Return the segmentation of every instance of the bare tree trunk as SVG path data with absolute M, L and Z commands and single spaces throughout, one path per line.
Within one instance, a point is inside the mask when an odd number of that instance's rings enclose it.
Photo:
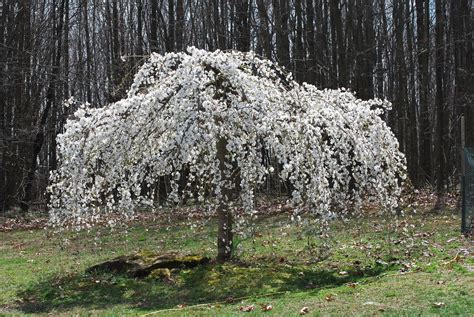
M 142 0 L 136 0 L 137 4 L 137 40 L 135 52 L 136 55 L 141 56 L 142 56 L 144 52 L 143 25 L 143 5 Z
M 175 25 L 174 4 L 174 0 L 168 0 L 168 29 L 166 43 L 166 48 L 167 52 L 173 52 L 175 48 Z
M 313 0 L 306 0 L 306 37 L 308 45 L 308 53 L 309 57 L 306 62 L 306 74 L 307 72 L 306 78 L 307 82 L 311 84 L 316 84 L 316 78 L 317 60 L 315 38 L 314 11 Z M 321 50 L 321 48 L 318 49 Z
M 474 147 L 474 124 L 468 124 L 474 122 L 474 93 L 473 89 L 474 76 L 472 68 L 472 61 L 473 57 L 472 50 L 472 29 L 470 0 L 458 0 L 452 2 L 453 12 L 451 19 L 453 25 L 454 47 L 455 75 L 455 99 L 456 105 L 459 109 L 457 114 L 465 116 L 466 127 L 465 132 L 465 141 L 467 147 Z
M 404 30 L 403 16 L 404 10 L 404 5 L 403 0 L 395 0 L 394 3 L 393 14 L 395 38 L 394 49 L 394 76 L 395 74 L 394 83 L 394 93 L 393 97 L 394 101 L 393 114 L 393 127 L 400 143 L 400 148 L 402 152 L 406 153 L 407 141 L 407 122 L 406 99 L 407 90 L 406 85 L 406 71 L 404 47 L 404 40 L 403 36 Z
M 250 13 L 249 6 L 249 0 L 236 0 L 236 15 L 237 19 L 236 20 L 237 42 L 237 50 L 244 52 L 250 51 L 250 32 L 249 17 Z
M 340 5 L 340 0 L 330 0 L 330 4 L 331 24 L 333 39 L 333 60 L 337 60 L 337 64 L 338 84 L 339 87 L 347 87 L 348 83 L 348 77 L 346 59 L 346 50 L 343 32 L 343 30 Z
M 419 106 L 420 118 L 419 122 L 420 156 L 420 178 L 418 182 L 422 183 L 423 182 L 431 179 L 432 160 L 431 159 L 431 130 L 429 116 L 428 98 L 429 88 L 429 56 L 430 52 L 429 33 L 429 10 L 427 1 L 420 0 L 416 0 L 417 28 L 418 73 L 419 89 Z
M 301 82 L 305 81 L 305 71 L 304 66 L 305 60 L 305 56 L 303 40 L 303 30 L 302 5 L 301 0 L 295 0 L 295 8 L 296 28 L 296 32 L 294 50 L 295 53 L 293 58 L 295 65 L 295 79 Z
M 184 28 L 185 22 L 184 9 L 183 0 L 177 0 L 176 9 L 176 17 L 177 15 L 176 22 L 176 50 L 179 52 L 184 50 Z
M 51 108 L 55 108 L 57 101 L 57 96 L 59 88 L 58 81 L 60 73 L 61 56 L 63 52 L 63 36 L 64 28 L 65 10 L 68 10 L 66 0 L 62 0 L 61 2 L 59 14 L 59 21 L 56 30 L 57 45 L 56 46 L 53 62 L 53 68 L 46 96 L 46 104 L 40 119 L 32 146 L 32 155 L 29 166 L 25 183 L 24 196 L 20 203 L 20 206 L 23 212 L 27 212 L 31 202 L 33 191 L 33 183 L 37 166 L 37 159 L 43 145 L 45 137 L 44 131 Z
M 417 109 L 415 85 L 416 78 L 415 71 L 414 48 L 413 50 L 415 38 L 412 20 L 413 22 L 409 0 L 405 0 L 405 12 L 406 32 L 407 52 L 409 63 L 409 69 L 412 69 L 409 73 L 409 84 L 408 86 L 411 91 L 407 92 L 408 106 L 408 120 L 409 124 L 408 127 L 408 141 L 409 139 L 408 149 L 410 160 L 407 160 L 409 173 L 414 184 L 418 186 L 419 176 L 418 136 L 419 136 L 418 130 Z
M 436 114 L 437 118 L 436 133 L 437 144 L 436 149 L 437 165 L 436 169 L 437 179 L 437 200 L 434 210 L 441 210 L 445 205 L 445 186 L 446 182 L 445 165 L 445 131 L 446 123 L 445 108 L 444 85 L 444 64 L 445 60 L 444 49 L 444 18 L 443 11 L 444 1 L 440 0 L 436 0 L 435 4 L 436 20 L 436 36 L 435 40 L 436 44 Z
M 290 63 L 289 43 L 288 34 L 288 15 L 289 13 L 287 0 L 273 0 L 274 21 L 276 32 L 276 36 L 277 56 L 279 64 L 289 69 Z
M 158 0 L 152 0 L 150 1 L 151 5 L 150 27 L 150 33 L 149 37 L 150 49 L 153 52 L 158 52 Z

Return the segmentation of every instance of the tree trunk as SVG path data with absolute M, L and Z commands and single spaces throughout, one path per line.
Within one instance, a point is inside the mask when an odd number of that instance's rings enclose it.
M 316 84 L 316 77 L 317 61 L 315 39 L 314 13 L 313 0 L 306 0 L 306 36 L 308 49 L 308 53 L 309 57 L 306 62 L 306 79 L 308 83 L 312 84 Z M 319 51 L 322 48 L 318 48 Z
M 221 263 L 225 262 L 231 258 L 232 252 L 233 233 L 232 230 L 232 214 L 228 207 L 228 202 L 231 198 L 231 191 L 224 185 L 222 189 L 222 197 L 217 211 L 218 217 L 218 242 L 217 240 L 218 250 L 217 261 Z M 220 138 L 217 143 L 217 155 L 219 162 L 219 166 L 223 183 L 227 183 L 228 181 L 226 174 L 227 152 L 226 145 L 227 147 L 227 142 L 225 138 Z
M 184 11 L 183 0 L 177 0 L 176 7 L 176 49 L 178 52 L 183 51 L 184 47 L 184 30 L 185 20 Z
M 167 35 L 166 46 L 167 52 L 173 52 L 175 49 L 175 23 L 174 4 L 174 0 L 168 0 L 168 30 Z
M 474 147 L 474 115 L 473 90 L 473 85 L 474 75 L 472 69 L 472 32 L 470 0 L 458 0 L 452 2 L 453 10 L 451 19 L 453 24 L 454 48 L 455 72 L 455 101 L 456 105 L 459 109 L 458 114 L 465 116 L 466 127 L 465 128 L 465 139 L 466 147 Z
M 437 166 L 436 170 L 437 180 L 437 201 L 434 209 L 439 210 L 443 208 L 445 204 L 445 186 L 446 182 L 445 165 L 445 136 L 446 118 L 444 108 L 445 108 L 444 87 L 443 83 L 444 77 L 444 25 L 443 4 L 443 0 L 436 0 L 435 8 L 436 16 L 436 36 L 435 40 L 436 44 L 436 114 L 437 118 L 436 133 L 437 144 L 436 148 Z
M 53 60 L 53 70 L 50 79 L 48 89 L 46 95 L 46 104 L 40 119 L 32 146 L 32 156 L 28 167 L 23 198 L 20 203 L 20 206 L 23 212 L 27 212 L 31 202 L 33 194 L 33 184 L 37 167 L 37 159 L 43 145 L 45 136 L 44 135 L 44 130 L 51 108 L 56 106 L 56 100 L 59 88 L 58 79 L 59 78 L 61 57 L 64 49 L 62 45 L 64 25 L 64 11 L 69 9 L 65 7 L 69 2 L 66 0 L 62 0 L 61 2 L 58 25 L 56 29 L 57 44 Z
M 150 33 L 149 37 L 150 49 L 151 52 L 157 52 L 158 50 L 158 0 L 151 0 L 151 6 L 150 27 Z
M 428 97 L 429 87 L 429 53 L 430 49 L 429 38 L 429 9 L 426 1 L 418 0 L 416 2 L 417 28 L 418 73 L 419 89 L 419 113 L 420 117 L 419 121 L 420 159 L 420 178 L 417 182 L 421 183 L 431 179 L 431 170 L 432 166 L 431 153 L 431 131 L 429 117 Z
M 300 82 L 305 81 L 305 74 L 306 70 L 304 68 L 305 59 L 305 55 L 303 43 L 303 26 L 302 9 L 302 5 L 301 0 L 295 0 L 296 29 L 296 32 L 294 50 L 295 53 L 293 58 L 295 65 L 295 79 Z
M 249 10 L 249 0 L 240 0 L 236 2 L 236 17 L 237 17 L 236 21 L 237 27 L 236 25 L 237 37 L 237 50 L 244 52 L 250 51 L 250 34 L 249 15 L 250 11 Z
M 280 65 L 285 67 L 289 70 L 290 62 L 289 44 L 288 33 L 288 4 L 286 0 L 273 0 L 274 22 L 275 27 L 276 31 L 276 44 L 278 61 Z
M 272 45 L 271 36 L 269 30 L 269 24 L 268 11 L 265 4 L 263 0 L 256 0 L 259 17 L 260 21 L 259 38 L 261 47 L 264 56 L 268 59 L 272 60 Z
M 338 87 L 347 87 L 348 81 L 348 76 L 346 60 L 346 50 L 343 33 L 343 28 L 341 14 L 341 9 L 339 5 L 340 0 L 330 0 L 330 7 L 331 23 L 333 42 L 333 60 L 337 65 L 338 83 Z

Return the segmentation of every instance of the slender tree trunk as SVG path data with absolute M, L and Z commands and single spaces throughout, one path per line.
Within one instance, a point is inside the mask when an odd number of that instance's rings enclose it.
M 176 22 L 176 50 L 179 52 L 184 50 L 184 28 L 185 22 L 184 9 L 183 0 L 177 0 L 176 7 L 176 17 L 177 15 Z
M 419 175 L 418 136 L 419 136 L 418 128 L 417 111 L 415 84 L 416 77 L 415 74 L 415 63 L 413 51 L 415 36 L 412 21 L 413 22 L 410 4 L 410 0 L 405 0 L 405 12 L 407 52 L 409 63 L 409 79 L 407 78 L 409 82 L 409 93 L 407 90 L 408 107 L 409 137 L 408 135 L 409 144 L 410 160 L 408 163 L 408 169 L 414 184 L 418 187 Z
M 268 11 L 265 5 L 263 0 L 256 0 L 259 15 L 260 23 L 260 30 L 259 37 L 263 51 L 263 55 L 268 59 L 272 60 L 272 44 L 271 37 L 269 29 L 269 24 Z
M 317 60 L 315 38 L 314 11 L 313 0 L 306 0 L 306 36 L 308 45 L 308 53 L 309 57 L 306 62 L 306 73 L 307 71 L 306 79 L 308 83 L 312 84 L 316 84 L 316 78 Z
M 429 13 L 428 2 L 423 0 L 416 0 L 417 28 L 418 73 L 419 89 L 419 98 L 420 126 L 419 130 L 420 148 L 420 183 L 426 182 L 427 180 L 431 180 L 432 161 L 431 140 L 431 130 L 429 116 L 428 96 L 429 90 L 429 56 L 430 52 L 429 33 Z
M 467 147 L 474 147 L 474 124 L 469 124 L 474 122 L 474 86 L 473 88 L 474 76 L 472 66 L 473 55 L 472 48 L 472 36 L 473 38 L 470 1 L 468 0 L 458 0 L 452 2 L 453 10 L 451 19 L 453 24 L 454 48 L 455 76 L 455 101 L 456 105 L 459 109 L 457 113 L 465 116 L 466 127 L 465 128 L 465 141 Z
M 395 48 L 394 55 L 395 53 L 394 65 L 395 81 L 393 114 L 395 119 L 394 124 L 395 131 L 400 143 L 400 148 L 402 152 L 407 153 L 407 125 L 406 98 L 407 92 L 405 56 L 404 49 L 404 39 L 403 35 L 404 31 L 403 15 L 404 11 L 404 5 L 403 0 L 395 0 L 394 3 L 393 15 L 395 39 Z
M 233 221 L 231 212 L 228 206 L 228 202 L 231 198 L 231 192 L 225 186 L 221 190 L 223 196 L 217 211 L 218 217 L 218 242 L 217 240 L 218 250 L 217 260 L 220 264 L 231 259 L 232 253 L 233 233 L 232 226 Z M 225 138 L 220 138 L 217 143 L 217 157 L 219 161 L 219 165 L 222 180 L 226 183 L 229 181 L 226 176 L 227 150 L 226 148 L 227 142 Z
M 20 206 L 23 212 L 27 212 L 31 203 L 33 191 L 33 184 L 37 167 L 37 159 L 43 145 L 45 137 L 44 131 L 51 108 L 55 107 L 57 102 L 56 98 L 59 90 L 58 80 L 60 74 L 61 56 L 63 52 L 63 46 L 62 42 L 64 29 L 65 10 L 69 10 L 66 7 L 66 0 L 62 0 L 60 5 L 59 20 L 56 32 L 57 43 L 53 60 L 53 68 L 46 96 L 46 104 L 42 114 L 41 115 L 32 146 L 32 155 L 29 166 L 25 183 L 24 195 L 21 201 Z
M 296 32 L 294 48 L 295 53 L 293 58 L 295 63 L 295 79 L 301 82 L 305 81 L 305 68 L 304 70 L 305 56 L 303 38 L 303 26 L 302 9 L 302 5 L 301 0 L 295 0 L 295 8 L 296 28 Z
M 174 0 L 168 0 L 168 28 L 166 46 L 167 52 L 173 52 L 175 49 L 175 23 L 174 4 Z
M 444 50 L 444 19 L 443 10 L 444 2 L 441 0 L 436 0 L 435 4 L 436 22 L 436 93 L 436 115 L 437 119 L 436 126 L 436 138 L 437 142 L 436 149 L 437 165 L 436 169 L 437 179 L 437 201 L 435 206 L 435 210 L 442 209 L 445 205 L 445 186 L 446 182 L 445 163 L 445 130 L 446 124 L 444 86 L 444 65 L 445 61 Z
M 236 18 L 237 44 L 237 50 L 244 52 L 250 51 L 250 34 L 249 17 L 250 13 L 249 6 L 249 0 L 236 0 L 236 14 L 237 20 Z
M 289 69 L 290 67 L 289 39 L 288 38 L 288 18 L 289 10 L 287 0 L 273 0 L 274 21 L 276 32 L 276 36 L 277 56 L 279 64 Z
M 153 52 L 158 52 L 158 0 L 150 0 L 151 5 L 150 26 L 150 33 L 149 37 L 150 49 Z
M 348 83 L 348 76 L 346 60 L 346 51 L 341 14 L 340 4 L 340 0 L 330 0 L 330 4 L 331 24 L 333 39 L 333 60 L 337 61 L 338 87 L 347 87 Z

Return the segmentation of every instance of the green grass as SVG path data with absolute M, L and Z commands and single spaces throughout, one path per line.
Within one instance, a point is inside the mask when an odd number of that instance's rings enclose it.
M 308 307 L 311 315 L 474 315 L 474 273 L 473 242 L 459 234 L 459 218 L 447 213 L 443 215 L 411 215 L 399 220 L 398 226 L 393 215 L 384 219 L 375 216 L 334 222 L 328 236 L 323 239 L 308 236 L 299 226 L 288 226 L 287 216 L 277 216 L 260 220 L 255 227 L 256 236 L 239 239 L 238 258 L 231 263 L 222 265 L 210 264 L 197 268 L 172 272 L 172 282 L 155 279 L 135 279 L 105 274 L 85 274 L 85 268 L 107 259 L 145 249 L 161 252 L 176 251 L 214 256 L 216 229 L 213 223 L 190 229 L 186 224 L 138 224 L 127 231 L 94 230 L 88 233 L 53 235 L 44 230 L 0 232 L 0 314 L 103 315 L 138 315 L 145 314 L 175 316 L 189 315 L 196 316 L 245 314 L 238 309 L 247 305 L 255 305 L 255 310 L 248 315 L 298 316 L 302 307 Z M 270 304 L 274 308 L 269 312 L 261 312 L 260 304 Z

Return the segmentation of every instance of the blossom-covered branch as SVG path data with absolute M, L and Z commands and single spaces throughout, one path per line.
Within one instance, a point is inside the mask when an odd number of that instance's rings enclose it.
M 66 124 L 64 133 L 57 137 L 59 166 L 52 176 L 50 211 L 52 225 L 63 226 L 87 227 L 101 220 L 104 215 L 116 212 L 130 217 L 138 207 L 144 205 L 152 206 L 156 192 L 153 186 L 159 177 L 169 175 L 172 190 L 167 199 L 176 203 L 187 197 L 196 197 L 200 203 L 215 207 L 223 202 L 242 207 L 246 213 L 253 214 L 255 194 L 271 173 L 292 184 L 291 200 L 295 205 L 323 217 L 331 216 L 350 202 L 360 204 L 363 199 L 375 199 L 388 208 L 395 206 L 405 172 L 405 158 L 398 149 L 398 142 L 380 116 L 391 105 L 381 100 L 361 101 L 350 92 L 342 90 L 319 90 L 311 85 L 300 85 L 275 64 L 249 53 L 216 51 L 212 52 L 190 48 L 184 53 L 152 54 L 149 61 L 138 71 L 127 98 L 100 109 L 81 107 Z M 218 160 L 218 143 L 225 140 L 225 164 Z M 183 173 L 187 173 L 185 188 L 180 188 L 179 182 Z M 263 152 L 272 156 L 273 167 L 263 157 Z M 230 192 L 237 193 L 236 197 L 228 197 Z

